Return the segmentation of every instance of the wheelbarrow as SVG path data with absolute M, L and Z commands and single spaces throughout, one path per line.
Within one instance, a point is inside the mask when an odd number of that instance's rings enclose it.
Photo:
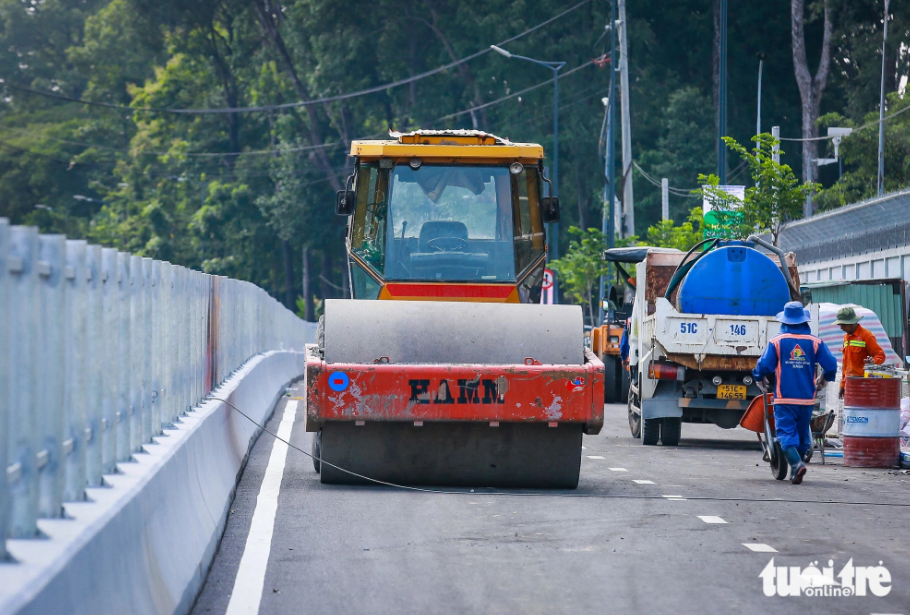
M 825 462 L 825 446 L 826 434 L 833 424 L 835 420 L 835 414 L 834 410 L 830 410 L 826 413 L 814 414 L 810 421 L 810 429 L 813 445 L 809 450 L 804 458 L 804 462 L 808 463 L 812 456 L 813 448 L 817 448 L 821 456 L 821 461 L 824 466 Z
M 773 476 L 777 480 L 784 480 L 788 472 L 788 464 L 784 456 L 782 448 L 776 436 L 772 402 L 773 398 L 772 394 L 765 391 L 763 387 L 759 385 L 762 394 L 754 398 L 739 423 L 743 428 L 755 432 L 763 451 L 763 460 L 769 462 Z

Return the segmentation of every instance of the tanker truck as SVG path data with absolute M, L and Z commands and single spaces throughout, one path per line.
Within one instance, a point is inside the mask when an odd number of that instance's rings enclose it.
M 632 435 L 646 445 L 677 446 L 680 440 L 682 423 L 712 423 L 726 430 L 737 426 L 751 399 L 761 394 L 750 374 L 769 339 L 780 333 L 775 316 L 788 301 L 800 299 L 795 257 L 792 253 L 786 255 L 760 238 L 752 235 L 747 241 L 705 239 L 686 253 L 672 249 L 641 247 L 605 250 L 604 258 L 621 268 L 634 266 L 636 285 L 630 329 L 630 384 L 628 398 L 628 418 Z M 771 253 L 759 251 L 759 245 Z M 817 316 L 812 323 L 817 329 Z

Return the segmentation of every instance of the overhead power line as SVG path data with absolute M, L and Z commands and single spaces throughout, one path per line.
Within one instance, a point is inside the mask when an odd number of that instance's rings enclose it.
M 440 117 L 436 121 L 450 119 L 476 111 L 480 110 L 537 89 L 553 82 L 555 78 L 551 78 L 545 81 L 498 99 L 461 111 Z M 577 72 L 586 67 L 594 64 L 594 60 L 590 60 L 562 74 L 559 78 L 564 78 L 572 74 Z
M 73 140 L 49 136 L 39 132 L 4 126 L 0 126 L 0 131 L 8 131 L 20 134 L 83 147 L 131 155 L 206 157 L 225 157 L 251 155 L 269 155 L 298 152 L 320 149 L 329 149 L 346 144 L 341 141 L 332 142 L 316 145 L 235 152 L 204 152 L 148 151 L 137 148 L 119 148 L 82 142 Z M 436 118 L 435 122 L 453 118 L 495 105 L 552 83 L 552 78 L 519 91 L 481 105 Z M 594 63 L 595 62 L 591 60 L 561 75 L 561 79 L 567 77 Z M 369 138 L 382 137 L 382 132 L 360 138 Z
M 490 46 L 484 49 L 435 69 L 407 78 L 358 91 L 306 101 L 279 104 L 243 107 L 200 108 L 186 109 L 145 107 L 133 107 L 97 101 L 90 101 L 57 93 L 40 90 L 17 84 L 6 82 L 7 87 L 17 90 L 64 101 L 131 112 L 151 112 L 193 115 L 259 112 L 274 111 L 332 102 L 363 96 L 397 87 L 446 71 L 490 52 Z M 583 1 L 541 23 L 519 34 L 498 43 L 498 47 L 519 39 L 555 21 L 593 0 L 581 0 Z
M 660 181 L 651 176 L 640 167 L 637 162 L 633 161 L 633 164 L 636 170 L 649 182 L 658 187 L 663 187 Z M 689 190 L 670 187 L 668 191 L 676 196 L 691 198 L 699 198 L 699 195 L 693 194 Z
M 908 105 L 882 118 L 866 124 L 854 129 L 855 132 L 876 126 L 882 122 L 910 110 L 910 105 Z M 824 136 L 809 138 L 779 138 L 780 141 L 800 142 L 813 141 L 820 141 L 829 140 L 835 138 L 835 135 L 827 135 L 829 136 Z

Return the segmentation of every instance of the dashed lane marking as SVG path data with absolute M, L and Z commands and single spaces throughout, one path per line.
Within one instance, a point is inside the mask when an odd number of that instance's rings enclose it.
M 602 460 L 605 458 L 602 456 L 592 455 L 588 455 L 587 458 L 595 460 Z
M 718 516 L 697 516 L 704 522 L 710 524 L 727 524 L 728 522 Z
M 624 468 L 618 467 L 610 467 L 609 470 L 616 472 L 627 472 L 628 470 Z
M 680 495 L 662 495 L 662 497 L 667 498 L 674 498 L 672 499 L 682 498 L 682 496 Z
M 754 552 L 765 553 L 777 553 L 778 551 L 769 545 L 761 543 L 741 543 L 747 548 Z
M 652 481 L 648 480 L 634 479 L 633 482 L 637 484 L 656 484 Z
M 278 438 L 274 442 L 253 515 L 249 532 L 227 609 L 226 615 L 258 615 L 264 584 L 264 580 L 268 563 L 281 484 L 287 456 L 288 446 L 281 440 L 290 441 L 292 429 L 295 420 L 298 404 L 297 400 L 289 400 L 286 406 L 277 432 Z

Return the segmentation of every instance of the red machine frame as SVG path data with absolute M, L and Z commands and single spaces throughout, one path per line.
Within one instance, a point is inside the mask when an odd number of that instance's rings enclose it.
M 546 422 L 555 428 L 560 423 L 583 423 L 587 434 L 598 434 L 603 424 L 604 367 L 600 360 L 586 347 L 584 365 L 543 365 L 531 358 L 526 359 L 524 365 L 446 365 L 394 364 L 382 361 L 371 364 L 327 364 L 313 345 L 308 348 L 306 372 L 307 431 L 317 431 L 325 421 L 392 421 L 421 423 L 425 421 L 520 422 Z M 336 390 L 330 386 L 330 378 L 337 378 Z

